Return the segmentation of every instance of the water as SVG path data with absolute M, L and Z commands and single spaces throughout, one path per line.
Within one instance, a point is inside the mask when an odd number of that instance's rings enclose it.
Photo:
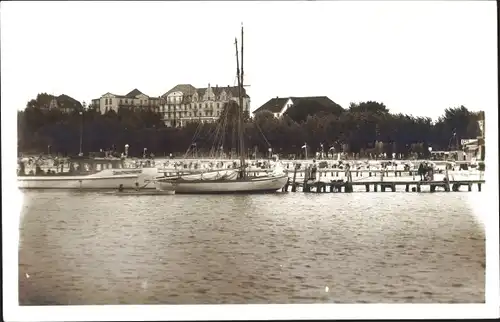
M 484 228 L 471 209 L 469 198 L 480 198 L 480 193 L 382 193 L 322 194 L 282 193 L 273 195 L 231 196 L 116 196 L 93 193 L 28 191 L 24 193 L 25 202 L 20 225 L 19 268 L 19 300 L 21 305 L 114 304 L 325 303 L 393 303 L 484 302 L 485 264 L 485 241 Z

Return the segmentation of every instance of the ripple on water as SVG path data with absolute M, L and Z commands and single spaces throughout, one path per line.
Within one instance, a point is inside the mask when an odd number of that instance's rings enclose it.
M 314 303 L 397 303 L 484 302 L 485 239 L 482 225 L 469 207 L 466 194 L 289 194 L 241 196 L 128 196 L 120 198 L 96 193 L 26 192 L 20 229 L 19 266 L 19 300 L 22 305 L 81 304 Z

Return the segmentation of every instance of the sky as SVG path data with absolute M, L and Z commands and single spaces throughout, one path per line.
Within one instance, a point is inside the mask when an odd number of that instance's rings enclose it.
M 234 37 L 240 38 L 240 27 L 243 22 L 245 32 L 244 64 L 246 89 L 251 98 L 251 110 L 255 110 L 271 98 L 291 96 L 327 96 L 346 109 L 351 103 L 372 100 L 384 103 L 391 112 L 438 118 L 446 108 L 463 105 L 473 111 L 497 108 L 497 49 L 496 6 L 495 1 L 413 1 L 367 2 L 358 1 L 256 2 L 82 2 L 1 2 L 1 89 L 2 109 L 23 109 L 28 101 L 41 92 L 57 95 L 65 94 L 88 103 L 106 93 L 125 94 L 135 88 L 150 96 L 162 95 L 177 84 L 188 83 L 196 87 L 236 85 L 236 66 Z

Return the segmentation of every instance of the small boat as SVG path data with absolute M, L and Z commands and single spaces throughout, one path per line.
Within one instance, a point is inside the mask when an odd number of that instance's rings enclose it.
M 124 165 L 124 160 L 120 158 L 97 158 L 73 157 L 68 160 L 69 166 L 69 171 L 56 173 L 54 172 L 44 172 L 39 167 L 35 173 L 26 174 L 23 165 L 17 178 L 18 187 L 22 189 L 76 189 L 80 190 L 97 189 L 116 189 L 122 186 L 126 189 L 129 188 L 135 188 L 147 185 L 148 179 L 156 177 L 158 174 L 157 168 L 126 168 Z

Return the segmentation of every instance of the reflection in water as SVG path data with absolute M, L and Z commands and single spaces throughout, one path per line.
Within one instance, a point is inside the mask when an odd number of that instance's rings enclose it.
M 95 193 L 43 192 L 25 192 L 25 204 L 20 228 L 19 269 L 19 301 L 23 305 L 64 304 L 183 304 L 218 303 L 340 303 L 368 302 L 372 303 L 405 302 L 484 302 L 485 240 L 483 229 L 470 208 L 467 199 L 480 197 L 479 193 L 427 194 L 395 193 L 321 194 L 285 194 L 241 196 L 114 196 Z

